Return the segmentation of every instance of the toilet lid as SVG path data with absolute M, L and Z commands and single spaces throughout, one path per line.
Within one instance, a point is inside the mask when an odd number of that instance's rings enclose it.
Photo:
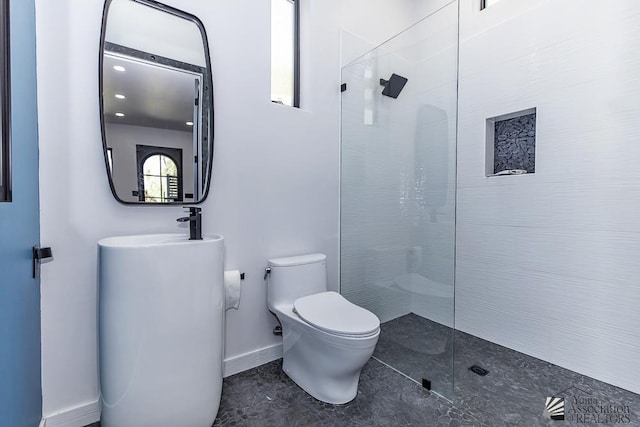
M 378 330 L 380 323 L 376 315 L 367 310 L 348 301 L 338 293 L 330 291 L 298 298 L 294 303 L 294 310 L 304 321 L 326 332 L 340 335 L 359 336 L 372 334 Z

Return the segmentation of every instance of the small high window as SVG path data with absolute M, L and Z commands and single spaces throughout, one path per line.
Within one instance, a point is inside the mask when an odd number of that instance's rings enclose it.
M 271 98 L 272 102 L 295 107 L 300 107 L 300 98 L 299 89 L 300 85 L 299 58 L 299 25 L 300 19 L 299 0 L 271 0 Z

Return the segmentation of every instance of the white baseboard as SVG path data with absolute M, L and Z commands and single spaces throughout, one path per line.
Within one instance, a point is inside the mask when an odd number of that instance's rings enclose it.
M 280 343 L 236 356 L 224 360 L 223 372 L 223 376 L 226 377 L 242 372 L 281 358 L 283 353 L 283 348 L 281 343 Z
M 76 407 L 70 408 L 51 414 L 47 414 L 40 423 L 40 427 L 82 427 L 91 424 L 100 420 L 101 408 L 100 399 L 80 405 Z
M 100 400 L 98 400 L 81 405 L 44 416 L 38 427 L 82 427 L 100 420 L 101 409 Z M 248 370 L 278 359 L 282 357 L 282 344 L 276 344 L 271 346 L 266 347 L 224 360 L 223 373 L 225 377 Z

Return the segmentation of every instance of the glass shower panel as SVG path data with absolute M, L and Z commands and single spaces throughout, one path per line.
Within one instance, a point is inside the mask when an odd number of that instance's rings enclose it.
M 382 322 L 382 330 L 374 357 L 418 381 L 429 380 L 433 391 L 453 399 L 455 208 L 458 6 L 455 0 L 385 43 L 342 68 L 342 82 L 348 86 L 342 96 L 341 198 L 341 292 L 349 300 L 374 312 Z M 395 99 L 401 83 L 393 74 L 408 79 Z

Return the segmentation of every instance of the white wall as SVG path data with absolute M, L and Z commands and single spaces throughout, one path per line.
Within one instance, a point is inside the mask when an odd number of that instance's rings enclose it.
M 246 273 L 239 310 L 227 312 L 226 357 L 231 358 L 262 349 L 238 365 L 255 364 L 276 356 L 280 338 L 271 334 L 277 320 L 267 311 L 263 271 L 267 258 L 314 252 L 327 253 L 330 288 L 338 289 L 339 30 L 335 24 L 335 6 L 332 1 L 310 2 L 308 33 L 305 40 L 308 89 L 303 95 L 302 111 L 270 103 L 269 3 L 247 0 L 228 2 L 205 2 L 194 0 L 173 0 L 168 3 L 199 16 L 206 27 L 210 43 L 215 92 L 215 154 L 212 190 L 203 206 L 203 232 L 219 232 L 226 237 L 226 269 L 240 269 Z M 53 247 L 55 261 L 42 266 L 42 351 L 44 416 L 62 420 L 74 417 L 55 413 L 79 406 L 78 415 L 98 398 L 96 334 L 97 241 L 104 236 L 160 232 L 188 232 L 174 220 L 184 214 L 179 207 L 131 207 L 118 204 L 110 194 L 102 158 L 98 102 L 98 47 L 102 7 L 102 0 L 37 0 L 37 20 L 42 244 Z M 95 412 L 66 425 L 81 425 L 96 416 Z
M 640 270 L 637 262 L 640 251 L 640 224 L 638 217 L 640 195 L 639 138 L 640 59 L 639 40 L 640 3 L 635 0 L 604 2 L 529 0 L 500 1 L 480 13 L 478 1 L 461 3 L 458 164 L 456 327 L 483 338 L 635 392 L 640 392 L 640 373 L 637 369 L 640 351 Z M 536 173 L 532 175 L 485 178 L 485 119 L 537 106 Z
M 341 63 L 344 66 L 379 45 L 400 33 L 453 1 L 452 0 L 342 0 L 337 11 L 338 24 L 342 30 Z

